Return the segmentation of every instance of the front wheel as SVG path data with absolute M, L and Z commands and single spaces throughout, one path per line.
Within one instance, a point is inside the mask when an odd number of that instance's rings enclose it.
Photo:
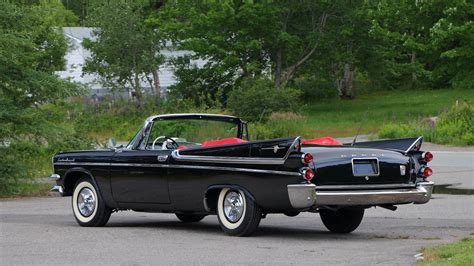
M 334 233 L 339 233 L 343 234 L 351 232 L 358 228 L 363 218 L 364 212 L 364 208 L 343 208 L 336 211 L 329 210 L 325 209 L 320 210 L 320 216 L 324 225 L 325 225 L 327 229 Z
M 262 216 L 261 208 L 249 197 L 247 197 L 243 191 L 233 189 L 225 188 L 221 190 L 218 198 L 217 213 L 218 219 L 221 227 L 224 232 L 230 235 L 237 236 L 247 236 L 253 234 L 258 227 Z
M 100 226 L 104 226 L 108 221 L 111 215 L 112 209 L 106 206 L 104 201 L 99 193 L 97 192 L 98 190 L 89 177 L 84 177 L 79 180 L 76 184 L 74 190 L 72 198 L 72 207 L 75 218 L 79 225 L 89 227 Z

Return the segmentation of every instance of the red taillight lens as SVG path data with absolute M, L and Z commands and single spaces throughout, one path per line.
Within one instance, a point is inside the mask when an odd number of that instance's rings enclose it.
M 312 162 L 314 158 L 312 154 L 310 153 L 305 153 L 304 155 L 303 153 L 302 159 L 302 163 L 307 164 L 311 163 Z
M 422 174 L 424 177 L 428 177 L 432 175 L 433 172 L 431 168 L 429 167 L 424 167 L 422 170 Z
M 424 152 L 422 155 L 422 159 L 426 162 L 430 162 L 433 158 L 433 154 L 430 152 Z
M 309 168 L 308 168 L 304 170 L 303 171 L 303 175 L 304 179 L 308 180 L 306 181 L 311 181 L 314 177 L 315 175 L 313 169 Z

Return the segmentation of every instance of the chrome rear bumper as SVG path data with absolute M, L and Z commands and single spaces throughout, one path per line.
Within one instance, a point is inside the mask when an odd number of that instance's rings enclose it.
M 348 206 L 353 205 L 362 205 L 369 206 L 387 204 L 398 204 L 409 203 L 422 204 L 426 203 L 430 200 L 434 184 L 433 182 L 419 182 L 416 187 L 410 188 L 366 190 L 333 190 L 329 191 L 325 190 L 318 191 L 316 185 L 312 184 L 304 184 L 288 185 L 288 193 L 291 205 L 296 209 L 308 208 L 313 206 L 336 205 Z

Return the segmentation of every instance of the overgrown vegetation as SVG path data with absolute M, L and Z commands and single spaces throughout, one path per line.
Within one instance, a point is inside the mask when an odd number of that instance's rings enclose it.
M 469 102 L 458 102 L 447 111 L 442 112 L 436 120 L 425 119 L 418 119 L 405 124 L 397 123 L 392 123 L 384 125 L 379 132 L 379 138 L 399 138 L 417 136 L 424 136 L 425 141 L 443 144 L 460 145 L 474 145 L 474 105 Z
M 474 265 L 474 238 L 470 237 L 469 238 L 465 238 L 457 242 L 428 248 L 425 248 L 421 251 L 423 252 L 424 260 L 420 262 L 416 263 L 416 265 L 430 266 L 445 265 Z

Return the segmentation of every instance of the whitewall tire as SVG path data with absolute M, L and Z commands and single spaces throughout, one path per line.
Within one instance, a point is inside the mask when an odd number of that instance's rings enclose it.
M 257 229 L 261 219 L 262 213 L 260 207 L 256 204 L 252 198 L 246 196 L 246 194 L 241 190 L 226 188 L 221 190 L 218 198 L 217 209 L 217 214 L 220 225 L 223 231 L 230 235 L 239 236 L 247 236 L 253 234 Z
M 76 183 L 72 197 L 72 207 L 74 216 L 79 225 L 84 226 L 103 226 L 106 224 L 110 217 L 112 210 L 106 206 L 97 189 L 92 182 L 90 178 L 86 177 L 83 177 Z

